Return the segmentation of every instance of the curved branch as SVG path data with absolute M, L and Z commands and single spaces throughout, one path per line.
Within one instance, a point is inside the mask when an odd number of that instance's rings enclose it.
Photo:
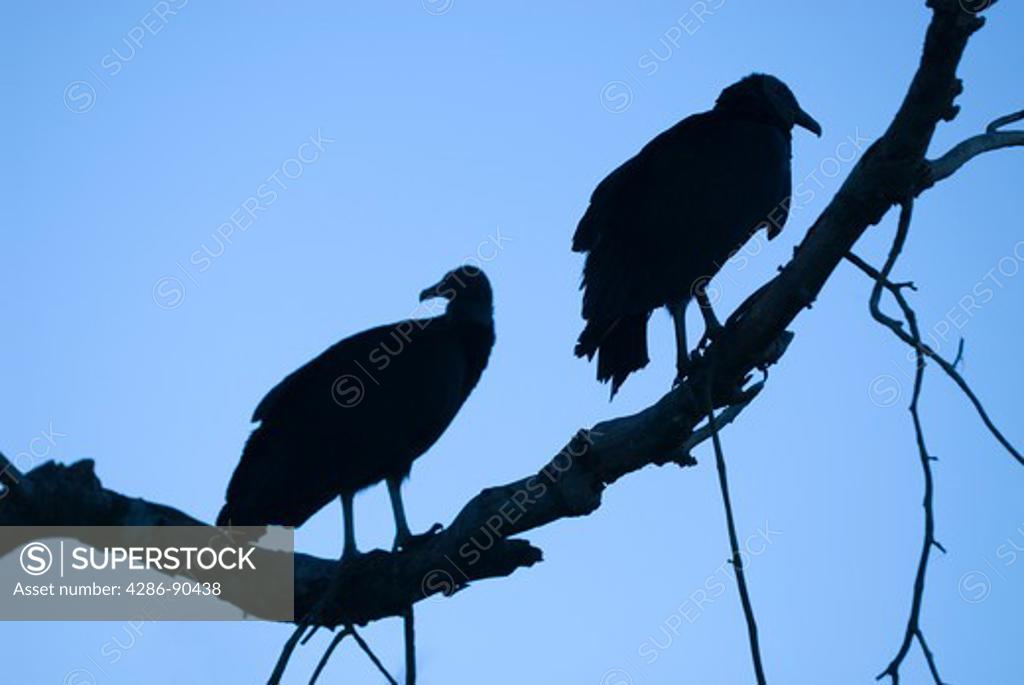
M 924 536 L 913 587 L 911 606 L 904 635 L 896 654 L 882 673 L 877 678 L 890 677 L 893 685 L 897 685 L 899 681 L 899 671 L 915 638 L 919 641 L 936 685 L 943 685 L 933 655 L 927 645 L 920 624 L 920 613 L 922 605 L 928 564 L 932 547 L 943 549 L 934 536 L 935 527 L 933 506 L 934 484 L 931 463 L 933 459 L 927 449 L 919 409 L 919 401 L 923 382 L 926 359 L 916 313 L 902 296 L 901 289 L 889 280 L 891 272 L 903 249 L 908 232 L 912 214 L 913 200 L 907 200 L 903 203 L 896 235 L 882 270 L 877 273 L 870 301 L 870 310 L 874 319 L 898 335 L 906 335 L 902 329 L 902 323 L 887 316 L 880 310 L 879 301 L 884 288 L 894 293 L 909 329 L 916 360 L 914 386 L 909 410 L 911 414 L 924 481 L 924 492 L 922 505 L 924 510 Z
M 915 338 L 902 329 L 900 322 L 882 313 L 873 292 L 871 303 L 871 311 L 874 318 L 885 325 L 903 342 L 929 359 L 933 360 L 961 390 L 972 404 L 987 429 L 1013 458 L 1024 466 L 1024 455 L 1007 439 L 990 418 L 983 404 L 963 377 L 956 369 L 963 352 L 963 339 L 959 343 L 957 355 L 952 363 L 947 360 L 919 338 Z M 902 292 L 903 286 L 912 287 L 911 283 L 898 284 L 892 283 L 883 275 L 858 256 L 852 252 L 847 254 L 847 259 L 870 277 L 876 281 L 875 289 L 881 286 L 890 291 L 900 307 L 905 312 L 911 308 Z
M 986 133 L 974 136 L 958 144 L 939 158 L 929 161 L 930 172 L 929 185 L 936 183 L 952 175 L 973 158 L 984 153 L 1009 147 L 1024 146 L 1024 131 L 1000 131 L 1001 127 L 1024 118 L 1024 110 L 995 119 L 986 129 Z

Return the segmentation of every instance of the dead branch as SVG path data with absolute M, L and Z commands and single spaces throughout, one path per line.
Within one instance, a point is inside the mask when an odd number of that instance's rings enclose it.
M 468 502 L 449 527 L 414 549 L 397 553 L 374 550 L 343 566 L 336 561 L 297 553 L 295 561 L 295 614 L 297 621 L 330 627 L 365 624 L 389 616 L 403 616 L 411 604 L 437 594 L 450 595 L 474 581 L 504 576 L 540 561 L 542 552 L 525 541 L 510 537 L 562 518 L 587 515 L 599 507 L 603 489 L 623 476 L 648 465 L 666 463 L 674 449 L 685 443 L 703 414 L 688 388 L 678 388 L 638 414 L 602 422 L 589 430 L 581 431 L 537 473 L 501 486 L 486 489 Z M 103 487 L 94 472 L 91 459 L 65 466 L 47 462 L 19 478 L 23 488 L 6 490 L 0 500 L 0 525 L 164 525 L 197 526 L 204 523 L 174 508 L 126 496 Z
M 926 356 L 922 349 L 921 337 L 916 314 L 902 296 L 901 289 L 888 279 L 904 247 L 912 216 L 913 200 L 909 199 L 903 203 L 895 238 L 883 268 L 877 275 L 870 299 L 870 310 L 874 319 L 898 335 L 903 332 L 901 322 L 886 315 L 880 310 L 880 298 L 884 288 L 895 294 L 910 332 L 911 345 L 915 352 L 916 362 L 914 387 L 909 410 L 912 417 L 918 451 L 924 478 L 924 493 L 922 505 L 925 513 L 923 541 L 913 587 L 911 607 L 904 636 L 895 656 L 878 678 L 890 677 L 894 685 L 898 685 L 900 668 L 906 657 L 915 637 L 920 643 L 936 685 L 943 685 L 936 666 L 933 655 L 927 646 L 920 623 L 920 614 L 930 553 L 933 546 L 944 551 L 934 536 L 934 518 L 933 503 L 934 485 L 931 463 L 933 459 L 927 449 L 919 413 L 919 400 L 923 382 Z
M 711 398 L 710 385 L 708 385 L 706 399 L 708 426 L 712 437 L 716 461 L 716 467 L 726 516 L 726 520 L 731 552 L 731 563 L 733 567 L 746 623 L 753 667 L 758 685 L 767 685 L 760 649 L 757 625 L 746 581 L 731 502 L 725 459 Z
M 878 309 L 878 302 L 873 293 L 871 303 L 871 311 L 874 318 L 885 325 L 903 342 L 937 364 L 956 384 L 972 404 L 985 426 L 996 439 L 1019 463 L 1024 464 L 1024 458 L 995 425 L 989 416 L 983 404 L 960 373 L 956 369 L 963 352 L 963 339 L 959 342 L 957 354 L 953 362 L 949 362 L 926 343 L 903 330 L 901 322 L 889 317 Z M 909 304 L 901 291 L 905 288 L 915 289 L 913 283 L 893 283 L 853 252 L 847 254 L 847 259 L 892 294 L 898 304 L 905 313 L 909 308 Z
M 1004 126 L 1024 118 L 1024 110 L 998 118 L 989 124 L 984 134 L 977 135 L 962 142 L 940 157 L 929 162 L 930 170 L 930 181 L 934 183 L 949 177 L 970 160 L 983 153 L 1008 147 L 1024 146 L 1024 131 L 1005 131 L 999 130 Z

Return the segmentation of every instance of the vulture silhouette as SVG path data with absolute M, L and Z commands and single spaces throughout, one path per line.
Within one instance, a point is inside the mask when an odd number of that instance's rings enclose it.
M 357 554 L 353 515 L 354 493 L 385 479 L 396 523 L 395 549 L 406 547 L 434 532 L 438 525 L 422 536 L 410 534 L 399 489 L 414 461 L 428 450 L 446 430 L 481 377 L 495 340 L 491 286 L 483 270 L 467 265 L 447 273 L 441 281 L 421 292 L 420 301 L 441 297 L 448 300 L 444 314 L 433 318 L 411 319 L 370 329 L 342 340 L 280 382 L 261 400 L 251 419 L 261 423 L 251 434 L 227 489 L 226 502 L 217 519 L 217 525 L 301 525 L 336 496 L 342 498 L 345 535 L 343 560 Z
M 692 369 L 685 333 L 685 309 L 691 298 L 696 297 L 704 315 L 706 339 L 713 339 L 720 329 L 705 289 L 707 283 L 759 227 L 766 227 L 769 240 L 777 236 L 786 221 L 791 190 L 791 129 L 796 124 L 820 136 L 821 126 L 801 108 L 789 88 L 776 77 L 755 73 L 722 90 L 712 110 L 692 115 L 655 137 L 635 156 L 617 168 L 598 185 L 573 237 L 572 250 L 586 253 L 582 284 L 583 295 L 582 316 L 587 321 L 574 350 L 577 357 L 597 358 L 597 379 L 610 382 L 613 397 L 629 374 L 647 365 L 647 323 L 652 311 L 665 305 L 674 320 L 677 348 L 677 383 Z

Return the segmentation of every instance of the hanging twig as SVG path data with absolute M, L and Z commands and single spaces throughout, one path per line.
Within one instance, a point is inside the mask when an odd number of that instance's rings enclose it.
M 948 361 L 920 339 L 916 340 L 902 328 L 902 324 L 881 312 L 872 292 L 871 311 L 874 318 L 888 328 L 905 343 L 936 363 L 957 385 L 972 404 L 986 427 L 989 431 L 1011 456 L 1024 466 L 1024 457 L 1005 437 L 992 421 L 982 403 L 956 368 L 963 356 L 963 340 L 959 342 L 957 355 L 953 362 Z M 893 295 L 902 310 L 909 310 L 909 304 L 901 291 L 905 288 L 914 288 L 913 283 L 890 283 L 888 279 L 853 252 L 847 253 L 846 258 L 875 281 L 877 290 L 879 284 Z
M 941 685 L 942 681 L 938 672 L 935 662 L 933 654 L 928 646 L 923 633 L 919 628 L 916 633 L 916 636 L 924 654 L 930 672 L 935 682 L 936 683 Z
M 267 685 L 278 685 L 290 658 L 298 644 L 306 645 L 320 627 L 315 621 L 319 616 L 319 612 L 324 604 L 332 596 L 332 592 L 326 592 L 321 599 L 302 619 L 284 647 Z M 397 681 L 393 678 L 366 642 L 358 633 L 353 624 L 347 624 L 331 641 L 317 665 L 311 677 L 310 685 L 314 685 L 337 647 L 350 634 L 353 638 L 391 685 L 397 685 Z
M 932 546 L 943 549 L 935 539 L 934 534 L 933 491 L 934 487 L 931 466 L 932 458 L 927 451 L 918 406 L 926 360 L 922 352 L 915 347 L 917 366 L 913 393 L 910 407 L 918 449 L 924 475 L 924 488 L 923 507 L 925 511 L 925 520 L 923 542 L 914 583 L 911 608 L 904 637 L 897 654 L 878 678 L 891 677 L 893 685 L 897 685 L 899 681 L 899 670 L 909 650 L 912 640 L 916 637 L 923 648 L 936 685 L 943 685 L 934 662 L 933 656 L 927 648 L 919 623 L 928 561 Z M 916 320 L 911 309 L 907 315 L 907 320 L 916 340 L 920 340 Z
M 296 629 L 284 646 L 267 685 L 279 685 L 280 680 L 297 645 L 305 645 L 321 627 L 315 621 L 319 616 L 319 612 L 331 596 L 330 592 L 323 595 L 319 600 L 303 617 L 298 623 Z M 326 659 L 345 635 L 355 631 L 349 625 L 335 637 L 328 649 L 322 662 L 326 666 Z M 314 673 L 314 678 L 322 667 L 318 665 L 318 671 Z M 333 583 L 337 581 L 337 575 L 335 575 Z
M 411 604 L 403 618 L 403 625 L 405 656 L 405 685 L 415 685 L 416 675 L 415 640 L 414 615 L 413 607 Z
M 759 381 L 745 390 L 745 400 L 728 406 L 716 418 L 715 430 L 720 430 L 734 421 L 739 415 L 761 391 L 764 386 L 764 381 Z M 710 422 L 695 429 L 691 435 L 677 451 L 678 458 L 688 465 L 696 462 L 689 455 L 695 447 L 712 437 L 712 427 Z
M 315 685 L 315 684 L 321 673 L 326 666 L 333 652 L 344 638 L 351 634 L 349 627 L 345 627 L 333 638 L 314 670 L 310 680 L 309 685 Z
M 315 685 L 320 675 L 324 669 L 337 646 L 342 642 L 345 637 L 352 636 L 356 642 L 391 685 L 397 685 L 397 681 L 393 678 L 366 642 L 352 624 L 343 628 L 332 640 L 313 672 L 309 685 Z
M 381 661 L 374 653 L 366 642 L 353 627 L 349 627 L 350 632 L 357 643 L 364 652 L 381 673 L 387 680 L 390 685 L 398 685 L 396 680 L 387 670 Z
M 717 470 L 725 511 L 731 550 L 731 560 L 737 581 L 737 585 L 746 622 L 753 665 L 758 685 L 766 685 L 766 681 L 760 651 L 756 621 L 746 582 L 729 492 L 725 460 L 716 422 L 711 396 L 712 380 L 709 372 L 706 402 L 709 427 L 715 451 Z
M 900 337 L 907 336 L 915 353 L 916 363 L 913 393 L 909 408 L 914 426 L 916 441 L 924 478 L 923 506 L 925 515 L 923 542 L 914 582 L 910 613 L 903 639 L 895 656 L 878 678 L 890 677 L 893 685 L 898 685 L 900 670 L 915 637 L 921 646 L 936 685 L 943 685 L 932 653 L 927 645 L 919 623 L 928 563 L 932 547 L 945 551 L 934 537 L 934 522 L 933 501 L 934 485 L 931 463 L 933 459 L 927 451 L 919 410 L 919 402 L 927 356 L 924 350 L 916 315 L 901 293 L 902 287 L 911 287 L 910 283 L 892 284 L 889 276 L 905 244 L 913 209 L 913 200 L 903 201 L 896 235 L 883 269 L 877 275 L 870 299 L 870 308 L 873 318 L 896 333 Z M 909 336 L 902 328 L 903 323 L 884 314 L 879 305 L 883 288 L 894 293 L 910 332 Z
M 279 685 L 290 658 L 300 640 L 309 627 L 312 612 L 302 619 L 284 646 L 273 671 L 268 681 L 267 685 Z

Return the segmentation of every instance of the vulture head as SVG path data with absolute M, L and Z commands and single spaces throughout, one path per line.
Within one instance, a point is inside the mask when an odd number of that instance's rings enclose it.
M 491 286 L 487 277 L 481 268 L 470 265 L 463 265 L 447 272 L 439 282 L 423 290 L 419 297 L 421 302 L 435 298 L 443 298 L 448 300 L 446 315 L 452 318 L 478 321 L 490 324 L 493 319 L 493 303 Z
M 817 121 L 801 108 L 791 90 L 779 79 L 771 75 L 754 73 L 748 76 L 723 90 L 716 102 L 715 109 L 721 111 L 730 111 L 761 120 L 766 120 L 782 127 L 788 132 L 794 125 L 802 127 L 820 136 L 823 131 Z

